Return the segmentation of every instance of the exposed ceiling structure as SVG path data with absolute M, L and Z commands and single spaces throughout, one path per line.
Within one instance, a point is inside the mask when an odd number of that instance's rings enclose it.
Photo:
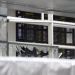
M 14 9 L 27 11 L 31 11 L 34 12 L 32 11 L 37 12 L 39 13 L 40 12 L 49 13 L 53 13 L 58 15 L 62 15 L 66 16 L 75 17 L 75 0 L 0 0 L 1 5 L 2 4 L 7 3 L 7 7 L 11 9 Z M 51 12 L 52 11 L 54 12 Z

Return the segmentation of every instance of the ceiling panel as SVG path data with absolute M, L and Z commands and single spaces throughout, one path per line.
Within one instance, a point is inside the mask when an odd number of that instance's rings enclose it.
M 50 12 L 46 10 L 48 9 L 53 9 L 58 10 L 67 11 L 74 12 L 72 13 L 68 13 L 72 15 L 73 14 L 74 14 L 75 10 L 75 0 L 5 0 L 8 1 L 10 3 L 17 3 L 14 5 L 10 4 L 9 3 L 8 8 L 15 9 L 23 10 L 30 11 L 39 12 L 50 13 Z M 30 7 L 24 6 L 26 4 L 30 5 Z M 20 5 L 15 5 L 18 4 Z M 60 13 L 62 13 L 61 11 Z M 2 1 L 3 1 L 4 0 L 2 0 Z M 23 6 L 22 7 L 22 5 L 23 5 Z M 63 13 L 64 13 L 64 12 L 63 11 Z
M 34 5 L 34 6 L 43 7 L 43 8 L 50 8 L 53 7 L 53 8 L 64 8 L 65 9 L 66 7 L 75 6 L 75 0 L 7 0 L 7 1 L 16 2 L 16 3 L 23 3 L 24 4 Z M 65 7 L 65 8 L 64 7 Z

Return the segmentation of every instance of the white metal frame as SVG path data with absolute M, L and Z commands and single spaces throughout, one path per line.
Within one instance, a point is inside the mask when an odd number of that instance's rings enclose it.
M 44 20 L 44 14 L 43 12 L 41 17 L 43 18 L 40 20 L 36 20 L 24 18 L 15 17 L 9 16 L 6 18 L 10 21 L 8 22 L 19 22 L 31 24 L 40 25 L 41 25 L 45 26 L 43 25 L 48 26 L 48 32 L 52 32 L 50 33 L 52 34 L 48 33 L 49 40 L 48 38 L 48 44 L 44 44 L 34 43 L 28 43 L 28 44 L 35 45 L 37 45 L 42 46 L 40 45 L 45 46 L 50 46 L 51 48 L 50 47 L 51 50 L 49 52 L 49 56 L 50 58 L 54 58 L 54 49 L 53 48 L 57 47 L 53 45 L 53 35 L 52 37 L 53 33 L 53 22 L 52 24 L 53 18 L 52 20 L 53 16 L 54 15 L 49 14 L 51 17 L 48 18 L 48 20 Z M 12 41 L 12 43 L 21 44 L 25 44 L 26 43 L 27 45 L 27 43 L 28 42 L 16 42 Z M 9 43 L 11 42 L 10 40 Z
M 44 20 L 44 13 L 42 13 L 42 14 L 41 18 L 42 16 L 41 20 L 36 20 L 24 18 L 20 18 L 9 16 L 6 18 L 9 19 L 9 22 L 19 22 L 32 24 L 39 25 L 43 25 L 48 26 L 48 44 L 54 46 L 58 46 L 60 48 L 71 49 L 75 49 L 75 46 L 59 45 L 57 45 L 53 44 L 53 27 L 63 27 L 68 28 L 66 27 L 71 28 L 75 28 L 75 23 L 67 22 L 57 21 L 53 21 L 53 14 L 48 14 L 48 20 Z

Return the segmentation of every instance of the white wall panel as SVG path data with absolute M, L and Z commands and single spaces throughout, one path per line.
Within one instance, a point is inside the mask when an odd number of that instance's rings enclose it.
M 9 22 L 8 25 L 8 40 L 11 41 L 16 41 L 16 23 L 12 22 Z M 8 13 L 9 16 L 15 16 L 15 10 L 10 9 Z

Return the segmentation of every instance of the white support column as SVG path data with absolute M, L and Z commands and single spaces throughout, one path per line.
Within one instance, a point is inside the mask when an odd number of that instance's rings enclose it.
M 53 18 L 53 14 L 48 14 L 48 20 L 51 21 L 52 21 L 52 22 L 49 26 L 48 24 L 48 44 L 53 45 Z M 54 56 L 53 51 L 54 53 L 54 48 L 51 47 L 49 51 L 49 58 L 53 58 Z
M 53 14 L 48 14 L 48 20 L 51 21 L 52 21 L 52 22 L 49 26 L 48 24 L 48 44 L 53 45 L 53 18 Z
M 41 18 L 41 20 L 44 20 L 44 13 L 42 13 Z

